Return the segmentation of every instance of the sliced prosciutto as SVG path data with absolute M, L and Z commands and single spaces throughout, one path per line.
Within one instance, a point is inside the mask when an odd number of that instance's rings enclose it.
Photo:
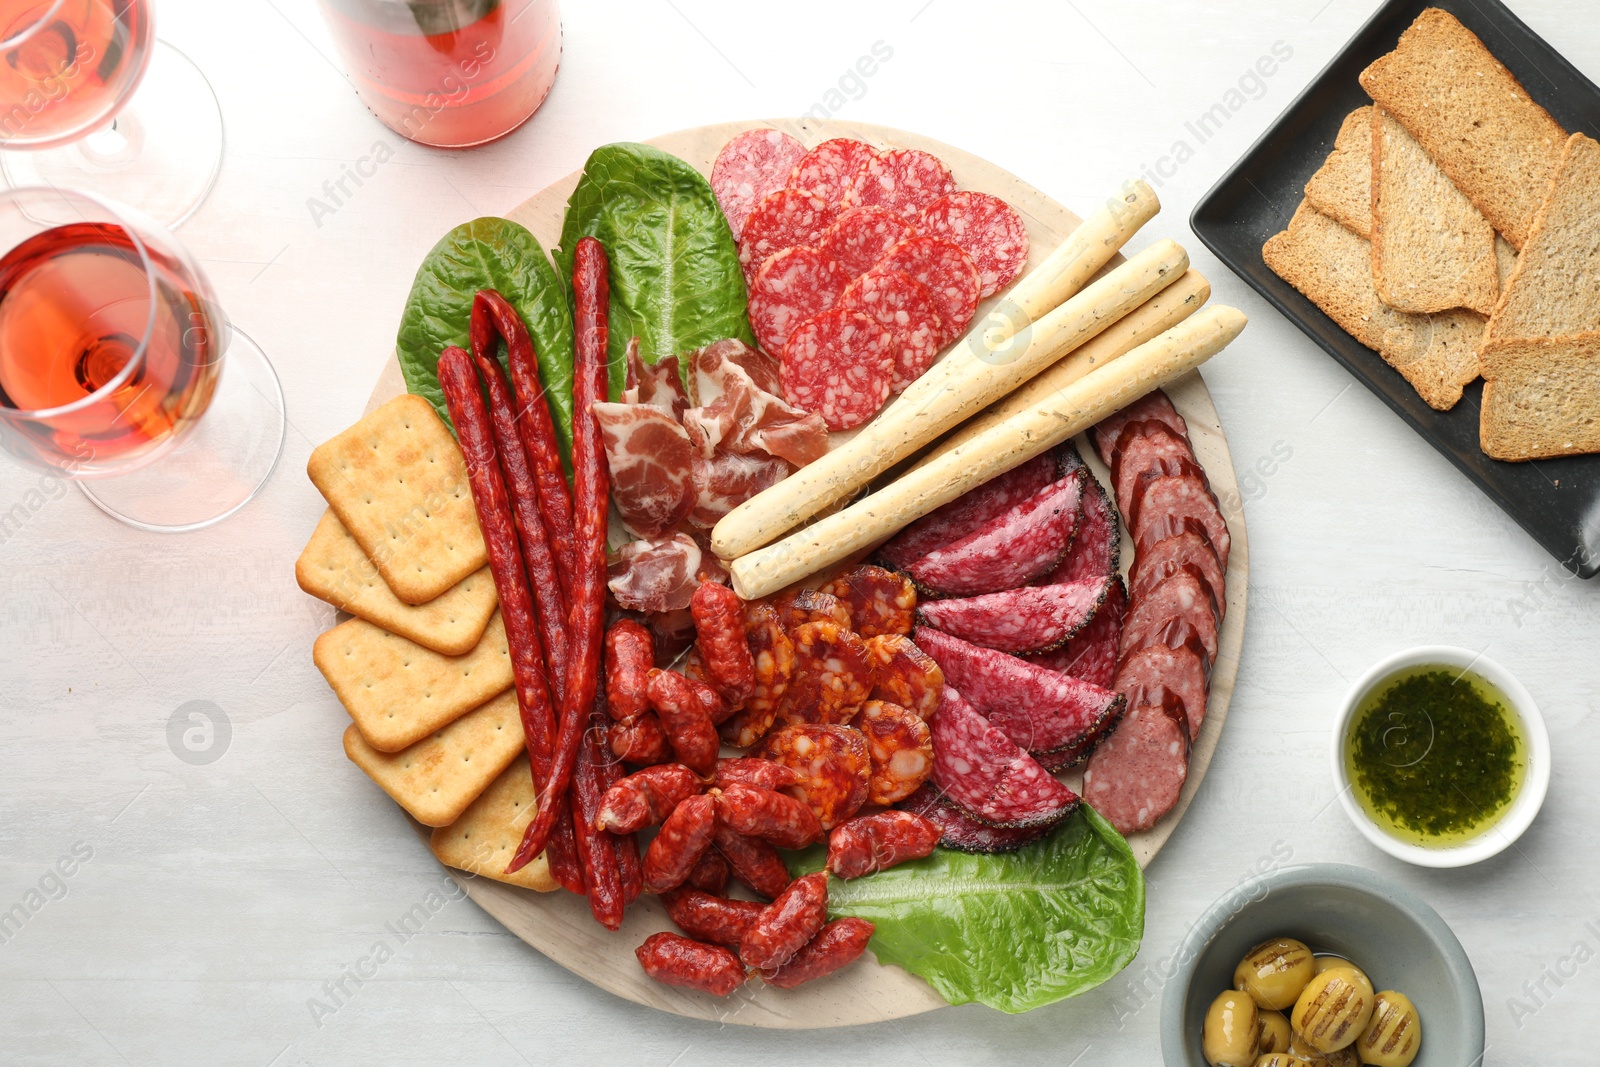
M 702 561 L 702 549 L 688 534 L 680 533 L 669 539 L 637 540 L 623 545 L 616 560 L 608 569 L 608 586 L 620 606 L 626 609 L 654 613 L 679 611 L 688 608 L 692 595 L 699 585 L 698 575 Z
M 1057 478 L 1057 460 L 1048 453 L 1036 457 L 982 484 L 909 525 L 878 549 L 877 556 L 893 568 L 902 570 L 931 551 L 958 540 L 1015 505 L 1031 497 Z
M 1057 825 L 1076 811 L 1080 799 L 980 714 L 955 689 L 946 686 L 939 713 L 932 722 L 934 761 L 932 780 L 948 797 L 977 819 L 994 826 L 1022 828 Z
M 1032 753 L 1051 753 L 1080 746 L 1122 712 L 1123 697 L 1111 690 L 1043 668 L 1011 655 L 978 646 L 935 630 L 921 629 L 912 634 L 914 642 L 938 662 L 949 685 L 960 691 L 973 706 L 1020 747 Z
M 928 601 L 919 605 L 919 616 L 924 623 L 971 642 L 1002 651 L 1020 653 L 1044 651 L 1059 646 L 1080 631 L 1104 601 L 1112 584 L 1107 578 L 1052 586 L 1027 587 L 960 599 Z
M 698 424 L 700 447 L 748 455 L 761 453 L 801 467 L 827 452 L 827 428 L 820 416 L 802 411 L 756 382 L 752 369 L 768 381 L 770 359 L 736 340 L 729 339 L 700 349 L 689 357 L 701 405 L 685 412 L 684 421 Z M 769 380 L 777 386 L 775 371 Z
M 630 339 L 626 352 L 626 377 L 622 402 L 651 406 L 679 420 L 690 404 L 685 390 L 678 355 L 663 356 L 653 366 L 645 363 L 640 352 L 639 338 L 635 337 Z
M 718 450 L 709 458 L 696 449 L 692 463 L 692 480 L 696 496 L 687 520 L 694 526 L 709 529 L 735 507 L 787 477 L 795 469 L 787 462 L 779 458 L 757 454 L 748 455 Z
M 684 427 L 669 414 L 643 403 L 596 403 L 591 407 L 600 428 L 611 477 L 612 501 L 629 531 L 642 538 L 658 538 L 673 531 L 688 515 L 695 502 L 690 438 Z
M 1057 480 L 960 539 L 936 549 L 906 567 L 907 572 L 923 591 L 935 596 L 968 596 L 1014 589 L 1046 574 L 1059 564 L 1073 540 L 1078 524 L 1085 473 L 1081 470 Z

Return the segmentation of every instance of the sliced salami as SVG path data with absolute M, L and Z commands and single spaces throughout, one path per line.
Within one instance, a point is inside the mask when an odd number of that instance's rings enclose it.
M 1193 627 L 1204 649 L 1208 664 L 1215 662 L 1217 651 L 1217 615 L 1210 589 L 1196 567 L 1187 566 L 1156 585 L 1145 597 L 1133 601 L 1124 623 L 1120 653 L 1124 657 L 1141 648 L 1165 642 L 1162 631 L 1170 622 L 1182 621 Z
M 969 596 L 1017 588 L 1048 573 L 1060 563 L 1073 540 L 1077 528 L 1085 473 L 1080 471 L 1057 480 L 959 540 L 934 550 L 905 569 L 922 591 L 934 596 Z
M 893 212 L 910 221 L 916 220 L 924 208 L 955 190 L 955 183 L 950 171 L 937 157 L 917 149 L 895 149 L 866 160 L 859 168 L 841 202 L 842 209 L 876 206 Z
M 1156 476 L 1141 483 L 1126 514 L 1137 554 L 1181 528 L 1184 520 L 1193 519 L 1202 525 L 1224 572 L 1227 568 L 1231 539 L 1226 521 L 1202 471 L 1190 468 L 1177 474 Z
M 1060 563 L 1045 579 L 1045 584 L 1056 584 L 1111 576 L 1117 573 L 1120 553 L 1120 525 L 1109 498 L 1096 478 L 1086 472 L 1082 506 L 1077 528 L 1068 551 Z
M 752 280 L 763 263 L 771 256 L 785 249 L 798 246 L 816 247 L 838 213 L 835 208 L 817 196 L 799 189 L 784 188 L 763 197 L 752 209 L 744 225 L 739 246 L 739 257 L 747 282 Z
M 832 622 L 813 622 L 795 628 L 790 635 L 794 645 L 795 665 L 778 712 L 778 721 L 784 724 L 835 724 L 849 721 L 855 708 L 868 698 L 872 684 L 871 664 L 864 644 L 856 634 Z
M 923 235 L 946 238 L 963 249 L 979 270 L 982 297 L 991 296 L 1010 284 L 1021 272 L 1029 256 L 1029 241 L 1022 218 L 1009 204 L 997 197 L 982 192 L 958 191 L 949 193 L 924 208 L 916 225 Z
M 1122 711 L 1123 699 L 1117 692 L 1047 669 L 1008 654 L 984 648 L 933 630 L 919 630 L 913 639 L 940 664 L 948 684 L 961 693 L 973 707 L 1023 749 L 1033 753 L 1046 753 L 1079 747 Z
M 957 691 L 947 686 L 939 713 L 933 721 L 934 765 L 932 779 L 946 795 L 979 820 L 996 826 L 1029 827 L 1056 825 L 1072 814 L 1080 803 L 1077 795 L 1043 770 L 1038 763 L 973 708 Z
M 870 700 L 863 704 L 849 724 L 867 738 L 871 766 L 868 803 L 890 805 L 906 798 L 923 785 L 931 773 L 933 754 L 931 729 L 917 713 L 891 702 Z
M 893 634 L 909 634 L 913 627 L 917 598 L 914 586 L 906 577 L 876 566 L 858 565 L 836 576 L 823 586 L 821 592 L 834 596 L 848 611 L 850 628 L 864 639 Z
M 781 375 L 785 398 L 797 408 L 820 415 L 831 431 L 852 429 L 870 420 L 889 398 L 894 376 L 894 346 L 888 331 L 862 312 L 836 307 L 799 323 L 783 348 Z
M 831 593 L 809 588 L 790 589 L 778 596 L 771 602 L 784 628 L 792 633 L 796 627 L 812 622 L 832 622 L 845 629 L 851 629 L 853 621 L 848 607 Z
M 804 145 L 792 136 L 776 129 L 758 128 L 737 134 L 726 143 L 714 162 L 710 177 L 710 183 L 736 240 L 740 238 L 747 218 L 756 204 L 766 196 L 786 187 L 789 173 L 806 152 Z
M 872 699 L 886 701 L 908 708 L 927 721 L 938 712 L 944 686 L 943 672 L 937 662 L 907 636 L 895 634 L 870 638 L 865 643 L 872 666 Z
M 891 393 L 900 393 L 933 365 L 939 350 L 940 314 L 928 287 L 901 271 L 875 268 L 852 281 L 840 298 L 839 306 L 863 312 L 888 331 L 893 343 Z
M 805 154 L 795 165 L 787 177 L 788 187 L 807 190 L 831 206 L 838 207 L 863 165 L 878 156 L 877 150 L 862 141 L 837 137 L 823 142 Z
M 1192 565 L 1201 572 L 1213 594 L 1220 618 L 1226 613 L 1224 572 L 1204 528 L 1197 519 L 1181 519 L 1181 528 L 1152 544 L 1147 544 L 1135 557 L 1129 580 L 1130 595 L 1142 599 L 1160 582 L 1186 565 Z
M 1056 458 L 1048 453 L 1036 457 L 986 482 L 912 523 L 879 548 L 877 556 L 890 566 L 901 570 L 935 549 L 960 539 L 1017 504 L 1029 498 L 1059 477 Z
M 1157 690 L 1164 687 L 1175 695 L 1183 706 L 1190 740 L 1197 739 L 1206 714 L 1208 696 L 1206 658 L 1197 637 L 1172 647 L 1161 644 L 1145 646 L 1129 654 L 1119 666 L 1114 686 L 1133 707 L 1158 701 Z
M 871 767 L 869 746 L 861 731 L 842 725 L 788 725 L 768 735 L 758 751 L 759 756 L 799 772 L 800 782 L 781 789 L 811 808 L 825 831 L 853 815 L 867 801 Z
M 1120 832 L 1126 834 L 1149 829 L 1178 802 L 1187 774 L 1189 742 L 1182 707 L 1175 696 L 1164 692 L 1165 704 L 1147 704 L 1131 709 L 1120 724 L 1091 754 L 1083 779 L 1085 800 Z
M 968 641 L 1002 651 L 1020 654 L 1043 651 L 1059 646 L 1079 632 L 1104 600 L 1113 583 L 1104 578 L 1060 585 L 1027 587 L 965 598 L 924 602 L 919 607 L 919 617 L 928 625 Z
M 944 346 L 960 336 L 974 315 L 979 299 L 981 284 L 976 267 L 965 253 L 951 241 L 933 237 L 913 237 L 901 242 L 889 251 L 877 266 L 885 269 L 902 271 L 926 286 L 933 296 L 940 318 L 939 346 Z
M 1088 623 L 1068 641 L 1055 649 L 1023 657 L 1030 662 L 1106 688 L 1111 687 L 1116 669 L 1123 621 L 1128 601 L 1121 577 L 1113 575 L 1104 600 Z
M 772 354 L 781 353 L 789 337 L 800 323 L 835 306 L 850 281 L 843 267 L 830 257 L 810 247 L 790 247 L 774 253 L 761 265 L 750 286 L 748 311 L 752 329 L 763 349 Z
M 854 277 L 864 274 L 882 259 L 896 244 L 918 234 L 912 225 L 899 215 L 879 207 L 867 207 L 846 211 L 840 214 L 821 237 L 819 247 L 839 261 Z
M 929 820 L 942 830 L 941 847 L 964 852 L 981 854 L 1011 852 L 1041 839 L 1050 832 L 1051 827 L 1008 828 L 994 827 L 975 819 L 946 797 L 936 785 L 927 783 L 899 806 L 901 810 L 909 811 Z
M 1122 446 L 1112 460 L 1112 482 L 1115 488 L 1118 506 L 1123 514 L 1129 515 L 1134 494 L 1144 480 L 1158 476 L 1182 473 L 1186 468 L 1200 469 L 1188 440 L 1174 432 L 1164 423 L 1153 419 L 1129 423 L 1121 435 Z
M 1164 392 L 1156 389 L 1119 411 L 1104 419 L 1092 429 L 1091 436 L 1098 454 L 1108 467 L 1112 466 L 1122 430 L 1131 422 L 1154 419 L 1167 425 L 1186 440 L 1188 436 L 1187 425 Z

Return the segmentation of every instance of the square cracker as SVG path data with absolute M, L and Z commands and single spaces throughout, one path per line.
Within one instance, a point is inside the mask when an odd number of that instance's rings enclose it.
M 409 604 L 421 604 L 438 597 L 489 562 L 470 493 L 464 459 L 453 437 L 427 401 L 409 393 L 393 399 L 313 451 L 307 465 L 307 474 L 398 598 Z
M 1372 106 L 1368 105 L 1351 112 L 1343 121 L 1335 141 L 1335 149 L 1304 187 L 1304 196 L 1316 209 L 1365 238 L 1370 238 L 1372 229 Z
M 440 729 L 437 733 L 396 753 L 382 753 L 368 746 L 355 724 L 348 727 L 343 738 L 346 756 L 419 822 L 434 827 L 449 825 L 476 799 L 525 746 L 515 692 L 509 690 Z
M 1356 340 L 1375 351 L 1411 384 L 1426 403 L 1438 410 L 1447 410 L 1459 402 L 1464 386 L 1479 375 L 1478 351 L 1485 318 L 1471 311 L 1458 310 L 1432 315 L 1416 315 L 1392 310 L 1380 300 L 1372 280 L 1370 243 L 1302 201 L 1287 229 L 1269 239 L 1263 249 L 1263 259 L 1272 270 L 1300 291 Z
M 430 848 L 440 862 L 463 871 L 541 892 L 553 891 L 560 887 L 549 872 L 546 854 L 541 853 L 515 874 L 507 875 L 504 870 L 515 854 L 526 828 L 537 810 L 535 791 L 526 755 L 514 759 L 486 790 L 450 825 L 436 828 L 431 835 Z
M 349 620 L 318 636 L 313 649 L 313 660 L 370 745 L 381 752 L 397 752 L 417 742 L 511 687 L 513 680 L 505 629 L 497 610 L 475 649 L 463 656 L 447 657 L 358 618 Z
M 420 605 L 410 605 L 396 597 L 368 558 L 331 509 L 327 509 L 297 562 L 295 571 L 298 584 L 307 593 L 391 632 L 446 655 L 461 655 L 471 650 L 481 637 L 498 603 L 489 567 L 481 568 L 435 599 Z

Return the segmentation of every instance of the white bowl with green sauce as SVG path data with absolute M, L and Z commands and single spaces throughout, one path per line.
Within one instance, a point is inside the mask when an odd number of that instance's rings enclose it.
M 1550 776 L 1550 746 L 1544 722 L 1531 695 L 1506 669 L 1479 653 L 1451 646 L 1421 646 L 1392 655 L 1373 666 L 1348 691 L 1336 720 L 1331 756 L 1339 801 L 1355 826 L 1382 851 L 1417 865 L 1442 868 L 1464 866 L 1491 857 L 1512 844 L 1533 821 L 1544 801 Z

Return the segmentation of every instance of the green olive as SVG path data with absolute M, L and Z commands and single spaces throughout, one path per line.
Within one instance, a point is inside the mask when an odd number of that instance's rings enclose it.
M 1260 1008 L 1282 1010 L 1294 1004 L 1301 991 L 1314 975 L 1315 963 L 1309 948 L 1300 941 L 1287 938 L 1276 938 L 1255 946 L 1237 966 L 1234 975 L 1234 988 L 1247 992 Z
M 1347 1048 L 1325 1054 L 1310 1046 L 1300 1034 L 1292 1034 L 1290 1046 L 1287 1054 L 1294 1067 L 1360 1067 L 1358 1058 L 1353 1048 Z
M 1419 1050 L 1422 1035 L 1419 1016 L 1413 1003 L 1404 995 L 1394 991 L 1380 991 L 1375 996 L 1371 1021 L 1354 1046 L 1362 1062 L 1377 1067 L 1409 1067 Z
M 1374 996 L 1372 986 L 1364 974 L 1352 967 L 1333 967 L 1312 978 L 1295 1003 L 1291 1016 L 1292 1027 L 1309 1045 L 1325 1055 L 1350 1046 L 1365 1031 L 1372 1017 Z
M 1212 1003 L 1205 1018 L 1202 1037 L 1202 1049 L 1207 1062 L 1216 1067 L 1252 1067 L 1256 1058 L 1256 1041 L 1258 1025 L 1258 1008 L 1249 996 L 1230 990 L 1218 995 Z
M 1261 1010 L 1258 1014 L 1257 1055 L 1281 1052 L 1287 1052 L 1291 1036 L 1291 1028 L 1288 1020 L 1281 1012 L 1272 1010 Z
M 1293 1056 L 1283 1051 L 1262 1054 L 1255 1062 L 1254 1067 L 1307 1067 L 1307 1061 L 1299 1057 Z
M 1332 967 L 1345 966 L 1354 966 L 1349 960 L 1333 954 L 1324 953 L 1315 955 L 1314 962 L 1314 969 L 1316 975 Z

